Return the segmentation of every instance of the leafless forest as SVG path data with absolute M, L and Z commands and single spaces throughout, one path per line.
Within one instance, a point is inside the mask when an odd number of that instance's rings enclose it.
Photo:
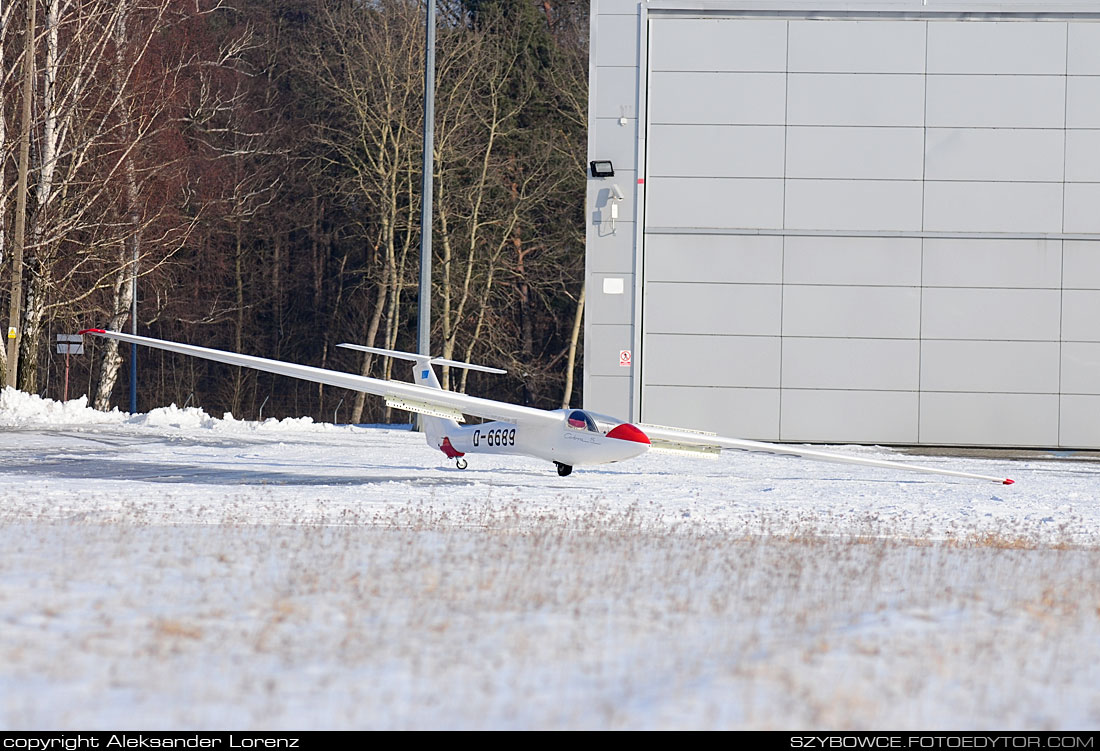
M 418 0 L 0 0 L 0 312 L 17 331 L 14 357 L 0 347 L 0 372 L 13 371 L 22 390 L 61 398 L 65 358 L 55 352 L 55 335 L 94 326 L 129 330 L 133 260 L 137 257 L 139 333 L 388 378 L 391 362 L 334 347 L 340 341 L 415 350 L 423 107 L 424 7 Z M 583 203 L 587 97 L 587 0 L 445 0 L 438 10 L 436 96 L 433 340 L 436 355 L 506 367 L 505 377 L 443 374 L 449 387 L 550 408 L 578 398 L 572 375 L 580 372 L 579 325 L 583 310 Z M 338 390 L 144 349 L 139 356 L 139 409 L 186 402 L 248 418 L 301 414 L 353 422 L 391 419 L 379 402 Z M 127 404 L 129 348 L 88 340 L 85 355 L 72 358 L 70 396 L 85 393 L 100 408 Z

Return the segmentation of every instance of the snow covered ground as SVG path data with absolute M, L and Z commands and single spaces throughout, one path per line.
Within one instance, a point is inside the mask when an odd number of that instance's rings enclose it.
M 1100 725 L 1100 465 L 1074 457 L 1015 460 L 911 456 L 863 446 L 837 450 L 1014 478 L 1013 486 L 758 455 L 730 454 L 714 460 L 656 454 L 558 477 L 550 464 L 521 458 L 470 456 L 470 468 L 460 472 L 411 432 L 313 424 L 309 419 L 250 423 L 172 407 L 137 416 L 94 412 L 81 401 L 59 404 L 8 390 L 0 398 L 0 729 L 128 728 L 742 728 L 1073 729 Z

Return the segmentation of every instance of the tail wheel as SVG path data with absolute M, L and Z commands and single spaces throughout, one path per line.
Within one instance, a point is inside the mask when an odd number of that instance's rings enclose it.
M 558 462 L 554 462 L 557 468 L 557 472 L 559 476 L 564 477 L 570 475 L 572 471 L 573 467 L 569 465 Z
M 463 458 L 456 458 L 456 467 L 461 470 L 467 469 L 468 464 L 467 460 Z

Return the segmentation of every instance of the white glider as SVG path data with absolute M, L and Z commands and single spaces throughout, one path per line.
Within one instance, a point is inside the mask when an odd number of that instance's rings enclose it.
M 905 463 L 858 457 L 796 446 L 730 438 L 681 429 L 634 424 L 580 409 L 544 410 L 442 390 L 433 368 L 434 364 L 499 373 L 506 371 L 416 354 L 347 344 L 337 346 L 414 361 L 414 383 L 387 380 L 100 329 L 88 329 L 79 333 L 99 336 L 381 396 L 389 406 L 424 415 L 422 423 L 429 446 L 441 451 L 461 469 L 467 467 L 466 453 L 508 454 L 530 456 L 553 462 L 560 476 L 570 475 L 573 467 L 621 461 L 640 455 L 650 449 L 695 452 L 711 454 L 726 450 L 738 450 L 990 481 L 1007 485 L 1014 480 Z M 461 425 L 466 414 L 490 420 L 476 425 Z

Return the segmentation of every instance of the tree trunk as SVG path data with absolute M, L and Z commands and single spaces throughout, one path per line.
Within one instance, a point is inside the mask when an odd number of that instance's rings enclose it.
M 100 374 L 94 404 L 95 409 L 106 411 L 111 408 L 111 396 L 116 384 L 122 360 L 118 340 L 108 339 L 104 345 L 100 365 Z M 120 331 L 129 317 L 131 306 L 133 289 L 126 248 L 119 250 L 119 267 L 114 285 L 113 306 L 113 314 L 107 325 L 107 330 Z
M 569 408 L 572 397 L 576 356 L 582 325 L 586 288 L 582 286 L 578 301 L 569 344 L 565 385 L 562 402 L 562 408 Z
M 28 13 L 26 45 L 23 62 L 24 68 L 24 79 L 22 125 L 16 196 L 16 211 L 13 242 L 13 259 L 8 338 L 6 342 L 8 347 L 6 385 L 14 388 L 17 384 L 21 331 L 23 259 L 25 239 L 25 227 L 28 187 L 29 155 L 33 85 L 35 75 L 34 46 L 36 11 L 37 3 L 32 2 Z
M 386 284 L 379 285 L 376 300 L 368 328 L 366 337 L 365 346 L 374 346 L 385 308 L 385 302 L 387 295 Z M 361 423 L 367 395 L 363 392 L 357 392 L 351 416 L 351 424 Z M 364 353 L 363 363 L 360 374 L 368 377 L 374 356 L 370 353 Z
M 46 231 L 45 224 L 49 219 L 52 200 L 54 196 L 54 177 L 58 161 L 58 140 L 59 118 L 57 95 L 57 81 L 60 58 L 59 51 L 59 0 L 50 0 L 47 7 L 46 26 L 46 56 L 42 103 L 43 125 L 36 192 L 35 219 L 32 234 L 34 241 L 24 315 L 24 324 L 20 339 L 19 379 L 25 391 L 37 393 L 38 357 L 45 312 L 52 279 L 52 263 L 45 239 Z
M 6 112 L 4 107 L 0 107 L 0 271 L 4 266 L 7 206 L 7 198 L 6 175 L 7 152 Z M 13 6 L 9 5 L 5 8 L 3 0 L 0 0 L 0 60 L 5 60 L 4 43 L 6 38 L 10 14 Z M 7 365 L 6 335 L 0 347 L 0 384 L 6 383 Z

